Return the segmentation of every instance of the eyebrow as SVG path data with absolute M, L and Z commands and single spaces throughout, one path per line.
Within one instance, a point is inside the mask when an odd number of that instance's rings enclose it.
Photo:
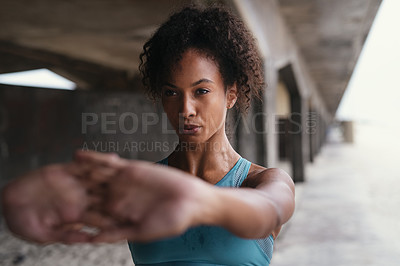
M 169 86 L 167 87 L 177 88 L 175 85 L 168 83 L 166 83 L 162 86 Z
M 207 83 L 214 83 L 214 82 L 208 79 L 204 78 L 202 79 L 201 79 L 191 84 L 191 87 L 193 87 L 198 85 L 204 82 Z M 178 87 L 170 83 L 165 83 L 164 86 L 169 86 L 169 87 L 177 89 Z
M 201 79 L 191 84 L 192 87 L 196 86 L 204 82 L 209 83 L 214 83 L 214 82 L 208 79 L 204 78 L 202 79 Z

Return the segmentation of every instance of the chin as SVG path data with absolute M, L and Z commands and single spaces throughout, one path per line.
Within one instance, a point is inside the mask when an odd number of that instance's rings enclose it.
M 185 143 L 188 145 L 198 145 L 203 144 L 207 142 L 207 138 L 204 137 L 204 135 L 199 135 L 201 134 L 195 135 L 180 134 L 178 135 L 180 143 Z
M 178 134 L 178 137 L 180 141 L 185 142 L 191 142 L 200 143 L 205 142 L 203 137 L 196 135 L 180 134 Z

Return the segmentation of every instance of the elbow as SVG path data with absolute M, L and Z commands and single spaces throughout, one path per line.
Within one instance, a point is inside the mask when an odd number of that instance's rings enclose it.
M 263 194 L 266 198 L 265 212 L 265 218 L 269 217 L 270 222 L 265 231 L 269 233 L 280 227 L 288 221 L 292 216 L 294 212 L 295 208 L 295 187 L 294 183 L 292 179 L 284 170 L 276 168 L 271 168 L 266 170 L 266 183 L 261 184 L 258 188 L 265 193 Z
M 292 178 L 290 177 L 288 173 L 281 169 L 277 168 L 271 168 L 273 169 L 268 169 L 273 176 L 274 176 L 273 180 L 277 182 L 274 183 L 276 184 L 275 191 L 271 193 L 273 198 L 271 199 L 278 214 L 279 224 L 281 225 L 288 221 L 293 214 L 295 209 L 295 185 Z

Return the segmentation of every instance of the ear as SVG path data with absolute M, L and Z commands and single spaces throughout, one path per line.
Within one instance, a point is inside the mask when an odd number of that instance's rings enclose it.
M 238 93 L 236 83 L 234 85 L 227 89 L 226 96 L 226 105 L 227 109 L 231 109 L 235 104 L 237 100 L 237 95 Z

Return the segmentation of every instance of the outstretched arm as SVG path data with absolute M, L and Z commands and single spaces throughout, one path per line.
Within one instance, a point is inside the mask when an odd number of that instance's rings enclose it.
M 292 215 L 294 211 L 295 204 L 294 199 L 294 185 L 292 180 L 288 174 L 282 170 L 276 168 L 262 169 L 250 177 L 246 178 L 240 189 L 231 188 L 225 189 L 221 189 L 218 193 L 219 201 L 224 205 L 219 207 L 220 218 L 218 225 L 222 226 L 238 236 L 245 238 L 261 238 L 272 234 L 275 238 L 279 232 L 282 225 L 287 222 Z
M 66 243 L 83 242 L 114 242 L 127 239 L 137 241 L 149 241 L 181 234 L 190 227 L 198 225 L 215 225 L 224 227 L 240 237 L 249 238 L 261 238 L 278 231 L 281 225 L 289 219 L 294 210 L 294 190 L 292 181 L 283 171 L 275 169 L 267 169 L 249 177 L 240 189 L 216 187 L 182 171 L 146 162 L 124 160 L 115 155 L 92 152 L 78 152 L 75 162 L 67 164 L 51 165 L 29 173 L 6 186 L 2 194 L 4 216 L 11 231 L 25 239 L 41 243 L 62 242 Z M 99 229 L 99 235 L 86 234 L 80 230 L 84 225 L 95 226 Z
M 294 186 L 292 180 L 284 171 L 277 169 L 263 169 L 247 178 L 242 188 L 220 188 L 209 184 L 191 175 L 176 169 L 139 161 L 126 161 L 125 165 L 121 164 L 117 175 L 108 177 L 98 178 L 97 181 L 107 183 L 108 191 L 104 197 L 106 201 L 104 205 L 105 210 L 110 216 L 119 221 L 119 225 L 115 227 L 104 228 L 100 234 L 94 238 L 94 242 L 112 242 L 124 239 L 139 241 L 148 241 L 181 234 L 190 227 L 198 225 L 214 225 L 224 227 L 239 237 L 248 238 L 262 238 L 271 234 L 276 235 L 281 225 L 289 219 L 294 209 Z M 89 153 L 80 153 L 80 159 L 108 162 L 107 154 Z

